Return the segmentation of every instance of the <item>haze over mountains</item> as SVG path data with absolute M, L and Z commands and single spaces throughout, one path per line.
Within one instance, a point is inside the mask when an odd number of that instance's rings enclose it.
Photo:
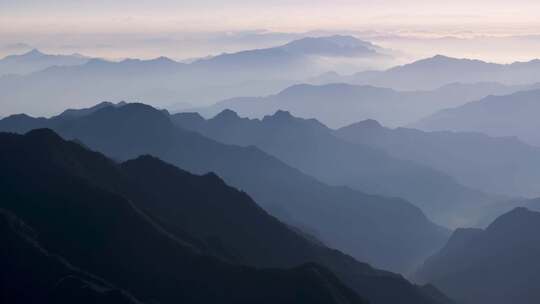
M 98 153 L 90 151 L 76 143 L 64 141 L 50 130 L 36 130 L 24 135 L 0 134 L 0 140 L 4 149 L 0 152 L 1 172 L 3 202 L 0 207 L 15 215 L 8 215 L 8 220 L 17 224 L 17 217 L 39 234 L 39 245 L 71 263 L 126 289 L 142 301 L 158 300 L 164 304 L 181 300 L 190 304 L 218 300 L 227 303 L 273 302 L 288 303 L 308 302 L 321 303 L 364 303 L 363 298 L 375 303 L 393 303 L 398 299 L 403 303 L 451 303 L 431 288 L 419 288 L 407 282 L 400 276 L 374 269 L 347 256 L 306 239 L 264 212 L 246 194 L 229 187 L 214 174 L 195 176 L 149 156 L 141 157 L 119 165 Z M 325 268 L 308 262 L 319 261 L 335 271 L 351 290 Z M 264 270 L 237 265 L 238 261 L 250 265 L 281 268 Z M 9 237 L 13 237 L 18 226 L 10 224 L 11 229 L 2 230 Z M 23 265 L 16 264 L 8 274 L 17 275 Z M 16 256 L 5 255 L 2 262 L 10 263 Z M 38 251 L 30 248 L 20 252 L 35 255 Z M 53 272 L 42 268 L 41 275 L 52 276 Z M 279 269 L 298 266 L 290 270 Z
M 197 131 L 206 136 L 225 143 L 246 146 L 253 145 L 312 176 L 332 185 L 345 185 L 364 192 L 388 196 L 405 198 L 419 207 L 438 223 L 451 227 L 470 223 L 474 218 L 474 209 L 498 199 L 475 190 L 463 186 L 447 175 L 431 168 L 390 156 L 384 151 L 361 144 L 353 144 L 334 136 L 333 131 L 315 120 L 307 120 L 294 117 L 289 112 L 279 111 L 270 116 L 266 116 L 261 120 L 240 118 L 237 114 L 229 110 L 226 110 L 206 122 L 202 117 L 184 120 L 182 114 L 175 115 L 173 120 L 182 127 Z
M 157 214 L 146 213 L 121 194 L 140 194 L 140 185 L 130 183 L 122 169 L 111 161 L 96 153 L 88 151 L 74 143 L 65 142 L 50 130 L 36 130 L 24 136 L 1 134 L 3 149 L 1 153 L 2 171 L 2 183 L 7 186 L 2 188 L 2 207 L 15 214 L 39 235 L 40 245 L 66 260 L 97 275 L 106 277 L 115 284 L 130 290 L 144 301 L 158 300 L 164 303 L 173 303 L 180 301 L 191 303 L 205 302 L 218 300 L 230 303 L 258 301 L 281 301 L 293 303 L 297 300 L 316 301 L 335 303 L 364 303 L 361 299 L 341 284 L 325 270 L 314 265 L 307 265 L 288 271 L 271 270 L 267 271 L 232 265 L 216 257 L 208 256 L 196 239 L 180 233 L 175 233 L 175 226 L 161 225 Z M 312 276 L 304 286 L 294 284 L 295 276 Z M 274 284 L 286 284 L 287 279 L 291 289 L 283 294 Z M 15 272 L 4 273 L 6 282 L 11 280 L 10 275 L 17 277 L 25 273 Z M 21 253 L 37 255 L 39 249 L 28 248 Z M 213 176 L 201 177 L 199 181 L 212 183 Z M 35 269 L 46 275 L 52 275 L 53 271 Z M 51 291 L 55 291 L 56 282 L 49 282 Z M 41 169 L 39 174 L 34 173 L 36 166 Z M 7 236 L 12 237 L 14 233 L 7 230 Z M 10 286 L 2 285 L 7 291 L 11 291 Z M 138 166 L 134 160 L 129 167 Z M 138 197 L 137 203 L 143 201 L 143 197 Z M 254 285 L 246 290 L 245 284 Z M 7 264 L 14 258 L 2 261 Z M 14 285 L 21 290 L 23 285 Z M 70 291 L 59 289 L 59 293 Z M 44 265 L 52 268 L 48 262 Z M 152 278 L 152 284 L 146 278 Z
M 379 33 L 344 31 L 372 39 L 363 40 L 353 36 L 302 32 L 286 33 L 259 47 L 179 61 L 169 58 L 108 60 L 77 55 L 48 55 L 36 50 L 0 59 L 0 233 L 0 303 L 192 303 L 467 304 L 538 303 L 540 204 L 540 142 L 538 117 L 540 97 L 540 60 L 502 64 L 438 55 L 382 70 L 370 70 L 373 66 L 386 67 L 407 56 L 408 49 L 393 49 Z M 172 32 L 155 38 L 155 48 L 178 37 Z M 399 35 L 411 34 L 409 26 L 401 28 Z M 237 35 L 225 31 L 220 37 Z M 148 33 L 129 39 L 144 39 Z M 246 15 L 242 23 L 256 17 Z M 151 33 L 155 20 L 147 24 Z M 214 54 L 228 48 L 215 48 Z
M 403 126 L 409 124 L 445 108 L 462 105 L 468 102 L 482 98 L 488 95 L 504 95 L 531 88 L 538 88 L 538 85 L 516 86 L 508 86 L 496 83 L 474 83 L 470 84 L 456 83 L 449 84 L 432 91 L 396 91 L 391 89 L 366 85 L 353 85 L 341 83 L 322 85 L 309 85 L 303 84 L 290 87 L 276 94 L 263 97 L 241 97 L 225 100 L 208 107 L 194 109 L 206 117 L 212 117 L 226 109 L 230 109 L 245 117 L 260 118 L 274 113 L 279 110 L 286 110 L 297 116 L 305 118 L 316 118 L 330 127 L 339 128 L 366 119 L 375 119 L 389 126 Z
M 87 62 L 90 59 L 80 54 L 64 55 L 52 55 L 44 54 L 37 49 L 33 49 L 23 54 L 6 56 L 0 60 L 0 76 L 8 75 L 12 74 L 21 75 L 29 74 L 35 72 L 54 66 L 70 66 L 81 65 Z
M 480 133 L 443 131 L 425 132 L 416 129 L 402 128 L 390 129 L 384 127 L 374 120 L 366 120 L 341 128 L 336 131 L 337 136 L 349 141 L 380 149 L 395 157 L 412 161 L 429 166 L 456 178 L 461 184 L 490 193 L 498 193 L 513 196 L 520 196 L 533 197 L 540 196 L 540 189 L 537 182 L 540 178 L 540 148 L 528 145 L 514 137 L 491 137 Z
M 392 88 L 399 90 L 432 90 L 448 84 L 458 82 L 463 83 L 494 82 L 509 85 L 526 85 L 539 82 L 540 60 L 536 59 L 525 62 L 516 62 L 509 64 L 500 64 L 464 58 L 456 58 L 440 55 L 416 61 L 412 63 L 394 67 L 383 71 L 366 71 L 343 77 L 335 76 L 332 82 L 344 82 L 354 84 L 378 86 Z
M 162 112 L 142 104 L 129 104 L 121 107 L 97 105 L 96 111 L 82 110 L 89 115 L 74 119 L 62 115 L 49 119 L 34 119 L 24 116 L 9 117 L 0 121 L 0 130 L 21 133 L 27 132 L 30 128 L 20 128 L 21 124 L 38 128 L 53 128 L 66 138 L 79 140 L 86 146 L 104 153 L 115 159 L 126 160 L 142 154 L 151 154 L 191 172 L 200 173 L 215 172 L 229 183 L 247 192 L 265 209 L 282 220 L 294 226 L 304 229 L 325 243 L 382 268 L 406 272 L 422 259 L 440 246 L 445 241 L 447 232 L 428 220 L 420 210 L 404 200 L 373 196 L 341 187 L 328 186 L 254 147 L 240 147 L 221 144 L 196 133 L 175 126 L 166 112 Z M 399 249 L 403 252 L 398 256 L 386 253 Z M 350 210 L 343 214 L 342 209 Z M 334 204 L 339 204 L 340 208 L 336 208 Z
M 540 90 L 529 90 L 508 95 L 500 96 L 489 96 L 480 100 L 466 104 L 462 106 L 454 108 L 442 110 L 411 125 L 421 129 L 430 130 L 447 130 L 480 132 L 494 136 L 515 136 L 532 145 L 540 146 L 540 134 L 538 131 L 540 127 L 537 116 L 540 110 Z
M 271 48 L 251 50 L 199 59 L 188 64 L 179 62 L 163 57 L 150 60 L 128 59 L 116 62 L 99 59 L 85 59 L 77 65 L 63 63 L 59 60 L 48 60 L 43 68 L 28 75 L 14 75 L 0 79 L 0 88 L 3 92 L 0 101 L 3 106 L 1 115 L 23 112 L 35 115 L 54 115 L 68 107 L 89 107 L 97 100 L 109 100 L 116 101 L 125 100 L 150 102 L 154 105 L 163 106 L 184 102 L 201 105 L 218 100 L 247 94 L 252 95 L 266 95 L 282 89 L 308 77 L 321 73 L 332 67 L 331 61 L 346 58 L 347 60 L 384 57 L 382 48 L 349 36 L 329 36 L 324 37 L 300 39 L 284 45 Z M 15 67 L 8 66 L 5 71 L 0 68 L 0 74 L 12 73 L 17 70 L 23 70 L 25 66 L 36 66 L 31 57 L 35 56 L 44 58 L 48 56 L 33 51 L 17 59 Z M 8 64 L 14 58 L 8 57 L 2 60 Z M 61 56 L 49 56 L 55 58 L 65 58 Z

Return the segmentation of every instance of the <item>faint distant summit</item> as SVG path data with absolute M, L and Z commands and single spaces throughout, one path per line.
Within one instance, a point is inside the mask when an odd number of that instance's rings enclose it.
M 54 66 L 72 66 L 84 64 L 88 61 L 88 58 L 80 54 L 64 55 L 52 55 L 44 53 L 36 48 L 34 48 L 24 53 L 17 55 L 10 55 L 0 59 L 0 75 L 15 74 L 23 75 L 39 71 Z
M 281 47 L 280 48 L 289 52 L 307 55 L 332 56 L 345 57 L 376 55 L 381 48 L 369 42 L 363 41 L 352 36 L 334 35 L 335 36 L 319 37 L 308 37 L 296 40 L 293 41 Z

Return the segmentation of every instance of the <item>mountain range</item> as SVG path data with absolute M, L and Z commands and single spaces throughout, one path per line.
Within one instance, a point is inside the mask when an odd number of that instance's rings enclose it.
M 334 131 L 314 119 L 304 119 L 295 117 L 288 112 L 278 111 L 273 115 L 265 116 L 262 120 L 242 118 L 229 109 L 208 120 L 194 114 L 173 114 L 173 121 L 181 127 L 195 131 L 220 142 L 248 147 L 253 145 L 294 167 L 331 185 L 345 185 L 357 190 L 373 194 L 404 198 L 422 209 L 432 219 L 437 223 L 452 227 L 475 222 L 477 213 L 472 211 L 483 205 L 494 202 L 497 198 L 463 186 L 446 174 L 415 162 L 393 157 L 383 150 L 362 144 L 351 143 L 335 136 Z
M 54 115 L 68 107 L 89 107 L 97 100 L 118 101 L 122 100 L 150 102 L 156 106 L 172 105 L 181 102 L 197 105 L 208 104 L 215 101 L 242 95 L 267 95 L 283 89 L 302 80 L 327 70 L 328 59 L 322 61 L 326 64 L 322 67 L 320 58 L 361 58 L 376 56 L 381 48 L 350 36 L 328 36 L 296 40 L 284 45 L 263 49 L 249 50 L 233 53 L 207 57 L 187 63 L 181 63 L 165 57 L 161 57 L 149 60 L 127 59 L 120 61 L 109 61 L 101 59 L 87 59 L 81 64 L 68 66 L 55 64 L 26 75 L 11 75 L 0 78 L 0 89 L 3 93 L 0 102 L 3 106 L 0 115 L 5 115 L 22 112 L 32 115 Z M 0 67 L 0 74 L 4 73 Z
M 422 119 L 410 126 L 425 130 L 446 130 L 479 132 L 493 136 L 514 136 L 532 145 L 540 146 L 540 135 L 538 131 L 540 127 L 536 113 L 540 112 L 540 89 L 524 91 L 502 96 L 489 96 L 484 98 L 458 107 L 442 110 L 434 114 Z
M 420 60 L 407 64 L 398 66 L 382 71 L 370 71 L 360 72 L 347 76 L 342 76 L 334 74 L 324 74 L 320 77 L 311 79 L 316 83 L 323 83 L 328 81 L 364 85 L 370 85 L 391 88 L 398 90 L 432 90 L 448 84 L 459 82 L 464 83 L 495 82 L 507 85 L 526 85 L 540 82 L 540 60 L 536 59 L 526 62 L 516 62 L 509 64 L 499 64 L 486 62 L 479 60 L 456 58 L 440 55 Z
M 124 106 L 97 106 L 93 109 L 83 109 L 80 113 L 92 113 L 75 119 L 61 115 L 48 119 L 37 119 L 20 115 L 0 120 L 0 131 L 24 133 L 33 128 L 52 128 L 65 138 L 75 140 L 90 148 L 101 152 L 117 160 L 127 160 L 146 154 L 151 154 L 188 171 L 199 174 L 215 172 L 229 184 L 245 191 L 263 208 L 281 220 L 312 235 L 324 243 L 380 268 L 406 273 L 412 271 L 415 266 L 444 243 L 448 234 L 446 230 L 434 224 L 415 206 L 404 200 L 370 195 L 344 187 L 327 185 L 255 147 L 242 147 L 220 143 L 174 124 L 168 113 L 140 104 L 128 104 Z M 399 256 L 393 253 L 400 250 Z
M 425 262 L 417 275 L 417 279 L 422 282 L 430 282 L 441 289 L 460 303 L 519 303 L 523 304 L 536 303 L 540 300 L 540 291 L 537 287 L 540 271 L 540 264 L 537 259 L 540 252 L 540 238 L 537 232 L 540 228 L 540 213 L 531 211 L 525 208 L 517 208 L 499 217 L 484 230 L 480 229 L 460 229 L 456 230 L 444 248 Z
M 538 85 L 515 86 L 508 86 L 495 83 L 477 83 L 471 84 L 457 83 L 449 84 L 431 91 L 398 91 L 391 89 L 366 85 L 353 85 L 342 83 L 334 83 L 323 85 L 310 85 L 304 84 L 292 86 L 276 94 L 263 97 L 239 97 L 221 101 L 211 106 L 189 110 L 198 112 L 207 117 L 212 117 L 226 109 L 231 109 L 243 117 L 260 118 L 274 113 L 279 110 L 289 111 L 294 115 L 305 118 L 315 118 L 333 128 L 339 128 L 366 119 L 375 119 L 386 125 L 394 127 L 407 125 L 415 122 L 442 109 L 459 106 L 489 95 L 499 95 L 508 94 L 523 90 L 538 88 Z
M 365 145 L 382 150 L 395 157 L 416 162 L 441 171 L 455 178 L 461 184 L 490 193 L 495 193 L 518 197 L 533 197 L 540 196 L 540 190 L 537 182 L 540 178 L 540 173 L 537 169 L 540 165 L 540 149 L 522 142 L 514 137 L 491 137 L 480 133 L 441 131 L 428 132 L 407 128 L 398 128 L 394 129 L 386 128 L 374 120 L 365 120 L 336 130 L 337 136 L 348 141 Z
M 248 303 L 254 301 L 265 303 L 307 301 L 338 303 L 362 303 L 361 299 L 341 284 L 323 268 L 307 264 L 291 270 L 258 270 L 228 263 L 207 253 L 195 240 L 173 229 L 186 223 L 174 222 L 174 226 L 160 225 L 158 215 L 145 212 L 133 203 L 142 204 L 143 198 L 137 195 L 144 185 L 130 184 L 125 172 L 111 161 L 74 143 L 65 142 L 50 130 L 35 130 L 24 136 L 1 134 L 2 150 L 0 159 L 3 169 L 1 175 L 2 185 L 2 207 L 18 217 L 15 221 L 24 221 L 31 233 L 36 235 L 39 246 L 63 260 L 96 275 L 108 278 L 113 284 L 132 291 L 134 296 L 148 302 L 174 303 L 181 302 L 194 303 L 218 301 L 228 303 Z M 32 279 L 35 273 L 46 276 L 54 274 L 54 266 L 51 261 L 43 264 L 50 269 L 37 269 L 26 272 L 3 272 L 4 280 L 10 282 L 11 276 Z M 77 285 L 76 277 L 70 278 L 70 274 L 57 271 L 58 282 L 47 282 L 52 290 L 56 284 Z M 188 198 L 192 194 L 189 180 L 176 185 L 183 186 Z M 39 248 L 22 248 L 24 254 L 38 255 Z M 212 184 L 212 175 L 192 183 L 205 182 Z M 191 202 L 179 196 L 177 202 Z M 13 237 L 16 232 L 7 230 L 7 235 Z M 14 267 L 27 267 L 21 262 Z M 37 258 L 25 262 L 39 262 Z M 12 258 L 2 263 L 10 264 Z M 138 166 L 136 160 L 130 166 Z M 24 287 L 15 285 L 20 291 Z M 39 173 L 33 168 L 40 168 Z
M 363 303 L 396 303 L 452 303 L 433 287 L 416 287 L 398 275 L 378 270 L 309 239 L 270 216 L 244 193 L 228 186 L 216 174 L 194 175 L 150 156 L 144 156 L 119 164 L 74 142 L 65 141 L 50 130 L 38 129 L 23 135 L 1 133 L 0 140 L 3 148 L 0 152 L 0 180 L 5 187 L 1 187 L 0 222 L 1 232 L 10 245 L 0 252 L 2 264 L 8 266 L 1 276 L 3 296 L 21 299 L 22 288 L 28 284 L 43 293 L 27 294 L 26 299 L 42 295 L 47 303 L 95 297 L 107 303 L 155 303 L 206 303 L 218 301 L 222 303 Z M 30 265 L 40 265 L 27 272 Z
M 29 74 L 35 72 L 54 66 L 70 66 L 81 65 L 87 62 L 89 58 L 79 54 L 65 55 L 51 55 L 43 53 L 35 48 L 23 54 L 6 56 L 0 60 L 0 76 L 12 74 L 21 75 Z

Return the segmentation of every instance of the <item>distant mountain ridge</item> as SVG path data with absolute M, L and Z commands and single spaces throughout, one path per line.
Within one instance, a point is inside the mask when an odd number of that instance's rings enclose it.
M 383 55 L 377 52 L 383 49 L 369 42 L 363 41 L 351 36 L 335 35 L 334 36 L 320 37 L 308 37 L 296 40 L 278 48 L 280 48 L 292 53 L 307 55 L 338 57 L 373 56 L 379 56 Z
M 253 145 L 284 161 L 289 165 L 332 185 L 344 185 L 363 192 L 393 197 L 402 197 L 419 207 L 436 222 L 451 227 L 476 219 L 465 217 L 471 210 L 497 199 L 479 191 L 462 186 L 446 174 L 424 165 L 391 156 L 383 150 L 362 144 L 351 143 L 335 136 L 334 131 L 314 119 L 300 119 L 285 111 L 279 111 L 260 120 L 239 117 L 236 113 L 230 110 L 225 110 L 213 118 L 205 120 L 201 117 L 195 119 L 192 114 L 173 114 L 173 120 L 181 127 L 195 131 L 220 142 L 248 147 Z
M 507 85 L 524 85 L 540 82 L 540 59 L 536 59 L 526 62 L 516 62 L 509 64 L 499 64 L 487 62 L 479 60 L 456 58 L 441 55 L 437 55 L 432 57 L 416 61 L 412 63 L 395 67 L 382 71 L 374 71 L 360 72 L 353 75 L 340 77 L 334 77 L 334 81 L 344 82 L 354 84 L 379 86 L 391 88 L 398 90 L 432 90 L 451 83 L 461 82 L 462 83 L 495 82 Z
M 23 54 L 6 56 L 0 60 L 0 76 L 12 74 L 21 75 L 33 73 L 53 66 L 70 66 L 81 65 L 87 62 L 89 58 L 79 54 L 63 55 L 51 55 L 43 53 L 37 49 L 33 49 Z
M 217 55 L 187 63 L 182 63 L 163 57 L 148 60 L 126 59 L 118 62 L 101 59 L 86 59 L 78 65 L 50 64 L 29 75 L 15 75 L 0 77 L 0 90 L 4 93 L 0 97 L 1 110 L 0 116 L 22 112 L 33 115 L 54 115 L 68 107 L 88 107 L 96 100 L 145 102 L 162 107 L 183 102 L 197 105 L 208 104 L 215 101 L 242 95 L 267 95 L 299 82 L 306 78 L 327 71 L 329 62 L 320 58 L 369 58 L 377 55 L 381 48 L 350 36 L 329 36 L 308 38 L 294 41 L 288 44 L 264 49 L 247 50 L 234 53 Z
M 540 195 L 540 190 L 537 182 L 540 178 L 540 173 L 537 169 L 540 165 L 540 148 L 528 145 L 514 137 L 495 138 L 479 133 L 443 131 L 428 132 L 407 128 L 400 128 L 392 129 L 384 127 L 374 120 L 368 120 L 359 122 L 337 130 L 335 134 L 346 140 L 380 149 L 395 157 L 409 160 L 432 167 L 454 177 L 462 184 L 490 193 L 496 193 L 519 197 L 535 197 Z
M 333 83 L 324 85 L 310 85 L 304 84 L 292 86 L 276 94 L 263 97 L 239 97 L 221 101 L 212 106 L 194 109 L 206 117 L 212 117 L 226 109 L 231 109 L 243 116 L 253 118 L 262 118 L 266 115 L 270 115 L 279 110 L 289 111 L 297 116 L 305 118 L 315 118 L 333 128 L 342 127 L 364 119 L 376 119 L 386 125 L 394 127 L 407 125 L 445 108 L 463 105 L 468 102 L 490 95 L 498 95 L 511 93 L 532 88 L 540 88 L 540 85 L 520 86 L 507 86 L 495 83 L 481 83 L 469 84 L 455 83 L 447 85 L 432 91 L 398 91 L 391 89 L 366 85 L 353 85 L 342 83 Z
M 540 146 L 540 134 L 538 131 L 540 127 L 536 114 L 540 111 L 540 89 L 535 89 L 502 96 L 489 96 L 479 100 L 465 104 L 459 107 L 442 110 L 434 114 L 422 119 L 410 125 L 420 129 L 429 130 L 447 130 L 481 132 L 493 136 L 515 136 L 528 143 L 536 146 Z

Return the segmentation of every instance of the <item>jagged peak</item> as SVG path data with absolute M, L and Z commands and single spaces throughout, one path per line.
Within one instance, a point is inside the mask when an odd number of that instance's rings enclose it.
M 281 110 L 277 110 L 274 114 L 270 115 L 265 115 L 262 120 L 263 122 L 276 121 L 284 122 L 288 121 L 292 121 L 296 119 L 289 111 L 283 110 L 279 109 Z

